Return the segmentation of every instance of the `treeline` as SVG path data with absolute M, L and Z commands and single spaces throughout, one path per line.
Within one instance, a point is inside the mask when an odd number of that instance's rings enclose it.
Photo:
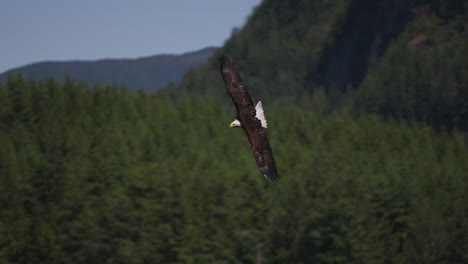
M 335 111 L 326 117 L 294 107 L 283 108 L 264 105 L 271 127 L 267 131 L 276 157 L 281 178 L 274 184 L 268 183 L 258 171 L 244 134 L 240 129 L 231 129 L 227 126 L 234 118 L 234 111 L 212 97 L 187 97 L 172 99 L 166 94 L 133 93 L 114 86 L 98 86 L 90 88 L 70 80 L 60 83 L 50 80 L 34 82 L 17 77 L 0 86 L 0 263 L 253 263 L 259 261 L 266 263 L 468 263 L 468 162 L 468 149 L 462 135 L 445 132 L 436 135 L 429 127 L 408 125 L 398 122 L 385 122 L 376 116 L 366 116 L 355 120 L 346 112 Z
M 271 104 L 287 106 L 294 105 L 328 114 L 334 109 L 345 107 L 355 116 L 377 114 L 382 117 L 409 122 L 418 122 L 440 129 L 455 129 L 468 131 L 468 47 L 468 6 L 465 0 L 352 0 L 348 1 L 328 0 L 284 0 L 265 0 L 256 9 L 240 32 L 232 36 L 216 54 L 229 54 L 234 57 L 254 98 L 259 98 Z M 223 96 L 224 92 L 218 74 L 218 56 L 213 56 L 209 63 L 188 73 L 175 93 L 186 92 L 190 94 Z

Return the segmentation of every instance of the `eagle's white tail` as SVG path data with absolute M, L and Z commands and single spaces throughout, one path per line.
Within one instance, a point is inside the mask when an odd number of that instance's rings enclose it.
M 265 117 L 263 108 L 262 103 L 260 100 L 255 107 L 256 111 L 256 118 L 260 120 L 262 125 L 262 127 L 267 128 L 267 124 L 268 125 Z

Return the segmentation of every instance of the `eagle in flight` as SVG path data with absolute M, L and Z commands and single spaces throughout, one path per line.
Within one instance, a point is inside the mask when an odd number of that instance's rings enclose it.
M 235 66 L 231 57 L 227 56 L 222 56 L 220 59 L 220 71 L 226 87 L 235 105 L 237 113 L 237 119 L 230 124 L 230 127 L 241 127 L 247 136 L 259 169 L 266 179 L 270 181 L 275 181 L 278 177 L 274 157 L 267 137 L 263 128 L 267 128 L 267 123 L 261 101 L 258 102 L 255 107 L 240 74 Z

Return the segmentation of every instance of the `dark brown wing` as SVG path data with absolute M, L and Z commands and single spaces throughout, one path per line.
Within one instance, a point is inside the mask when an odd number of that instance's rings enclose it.
M 239 117 L 239 111 L 242 109 L 253 111 L 255 111 L 252 100 L 240 75 L 236 67 L 233 62 L 232 58 L 228 56 L 222 56 L 220 59 L 220 71 L 226 87 L 235 105 L 237 113 Z
M 245 125 L 241 122 L 243 128 L 246 134 L 249 139 L 252 149 L 255 158 L 259 169 L 262 174 L 270 181 L 274 181 L 278 178 L 275 161 L 273 155 L 272 149 L 271 148 L 267 137 L 262 126 L 261 125 L 260 121 L 256 119 L 257 123 L 256 121 L 254 125 L 249 124 Z
M 235 105 L 237 112 L 237 118 L 240 122 L 244 131 L 248 138 L 252 148 L 253 153 L 260 171 L 268 180 L 273 181 L 278 177 L 272 151 L 268 139 L 262 126 L 261 125 L 261 121 L 256 118 L 256 112 L 251 98 L 247 91 L 246 87 L 231 57 L 227 56 L 222 56 L 220 60 L 220 68 L 221 74 L 227 89 Z

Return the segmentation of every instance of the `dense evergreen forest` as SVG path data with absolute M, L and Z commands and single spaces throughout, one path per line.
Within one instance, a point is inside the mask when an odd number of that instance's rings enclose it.
M 244 28 L 234 34 L 207 64 L 188 73 L 178 87 L 172 86 L 158 93 L 136 92 L 114 85 L 89 85 L 68 79 L 62 82 L 51 79 L 34 81 L 17 75 L 0 84 L 0 263 L 356 263 L 468 263 L 468 148 L 466 144 L 468 103 L 467 1 L 425 0 L 348 0 L 265 0 L 254 11 Z M 259 173 L 244 133 L 228 126 L 236 116 L 219 74 L 218 56 L 221 52 L 232 55 L 242 73 L 254 100 L 262 99 L 269 124 L 267 131 L 277 162 L 280 179 L 272 185 Z M 372 30 L 362 29 L 373 20 Z M 399 24 L 387 25 L 399 17 Z
M 268 132 L 278 163 L 281 179 L 272 186 L 259 174 L 244 135 L 240 130 L 228 128 L 234 113 L 212 98 L 184 97 L 174 101 L 165 94 L 132 93 L 117 87 L 107 86 L 90 88 L 70 80 L 60 84 L 52 80 L 36 82 L 12 77 L 0 90 L 0 170 L 1 188 L 0 257 L 2 263 L 255 263 L 260 256 L 265 263 L 460 263 L 468 261 L 468 194 L 467 190 L 468 150 L 462 136 L 456 133 L 436 134 L 431 128 L 383 121 L 378 116 L 368 116 L 355 120 L 344 111 L 324 117 L 296 107 L 266 109 L 271 127 Z

